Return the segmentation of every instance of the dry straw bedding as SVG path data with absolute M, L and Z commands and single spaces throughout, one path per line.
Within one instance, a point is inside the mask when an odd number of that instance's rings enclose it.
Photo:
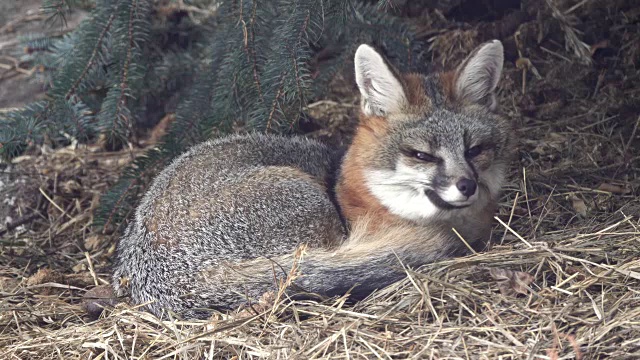
M 260 307 L 228 316 L 220 315 L 208 321 L 163 321 L 122 303 L 98 320 L 90 321 L 79 304 L 84 291 L 109 278 L 102 270 L 114 250 L 112 241 L 89 230 L 92 188 L 85 188 L 74 202 L 50 196 L 66 213 L 62 216 L 55 205 L 47 218 L 35 220 L 43 228 L 39 232 L 26 230 L 21 235 L 4 239 L 0 346 L 1 358 L 149 358 L 384 358 L 426 357 L 431 358 L 597 358 L 607 355 L 616 358 L 637 358 L 640 353 L 640 227 L 637 201 L 604 191 L 555 187 L 555 193 L 548 192 L 541 208 L 531 207 L 532 216 L 517 216 L 539 195 L 535 182 L 526 190 L 521 178 L 509 187 L 496 231 L 495 243 L 490 251 L 437 263 L 417 270 L 407 269 L 407 279 L 379 292 L 355 306 L 346 307 L 341 298 L 323 303 L 279 301 L 272 306 Z M 570 209 L 573 196 L 585 199 L 586 205 L 619 197 L 628 203 L 615 212 L 598 214 L 588 205 L 587 217 L 556 230 L 549 225 L 566 212 L 576 216 L 578 210 Z M 69 166 L 82 161 L 75 152 L 60 151 L 38 159 L 29 159 L 36 170 L 58 161 Z M 539 236 L 517 232 L 518 227 L 529 229 L 531 223 L 538 223 Z M 89 175 L 85 178 L 99 189 L 104 185 L 101 177 Z M 87 173 L 100 172 L 101 159 Z M 41 269 L 31 276 L 36 263 Z
M 409 270 L 406 279 L 353 306 L 346 306 L 341 298 L 319 302 L 293 302 L 283 298 L 268 306 L 260 305 L 237 314 L 221 314 L 207 321 L 162 320 L 122 303 L 92 321 L 81 308 L 82 295 L 96 285 L 106 283 L 117 235 L 100 233 L 91 227 L 92 212 L 100 195 L 113 184 L 119 171 L 143 150 L 107 152 L 97 147 L 73 146 L 59 150 L 37 149 L 6 167 L 0 176 L 1 217 L 11 217 L 11 227 L 0 227 L 0 359 L 259 358 L 381 358 L 490 359 L 561 359 L 640 358 L 640 176 L 639 122 L 640 80 L 635 60 L 640 56 L 639 27 L 617 27 L 621 51 L 600 63 L 579 65 L 581 33 L 564 29 L 572 24 L 558 20 L 569 47 L 546 48 L 523 46 L 518 61 L 507 61 L 499 95 L 503 113 L 513 120 L 518 138 L 518 150 L 497 216 L 490 250 Z M 309 110 L 326 128 L 311 135 L 327 138 L 351 131 L 357 99 L 343 96 L 346 90 L 338 88 Z M 474 30 L 452 31 L 436 34 L 432 42 L 439 59 L 460 57 L 478 41 Z M 526 25 L 518 30 L 526 43 Z M 636 30 L 636 38 L 624 35 Z
M 90 226 L 92 206 L 130 156 L 128 152 L 108 154 L 83 148 L 61 150 L 24 159 L 10 170 L 18 178 L 29 173 L 20 204 L 27 215 L 39 201 L 49 204 L 46 211 L 29 224 L 8 233 L 3 237 L 0 353 L 2 358 L 173 358 L 214 357 L 325 358 L 329 357 L 402 358 L 415 356 L 441 358 L 594 358 L 608 355 L 620 358 L 640 356 L 640 222 L 638 216 L 637 179 L 623 183 L 602 182 L 598 187 L 589 185 L 602 180 L 590 163 L 574 164 L 569 169 L 546 169 L 554 178 L 542 178 L 544 170 L 534 168 L 527 173 L 517 166 L 505 194 L 496 225 L 492 250 L 435 264 L 416 270 L 407 269 L 408 279 L 381 291 L 354 307 L 346 307 L 340 299 L 323 303 L 279 301 L 274 306 L 200 322 L 163 321 L 123 304 L 93 322 L 83 312 L 79 301 L 85 290 L 108 280 L 107 267 L 114 248 L 114 237 L 94 233 Z M 573 185 L 571 173 L 584 170 L 583 176 Z M 587 151 L 576 149 L 576 158 Z

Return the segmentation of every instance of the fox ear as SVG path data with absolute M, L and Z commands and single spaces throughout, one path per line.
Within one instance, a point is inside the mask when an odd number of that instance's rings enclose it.
M 463 62 L 456 71 L 456 81 L 454 89 L 456 100 L 464 102 L 480 104 L 487 106 L 493 111 L 496 107 L 496 102 L 494 92 L 501 76 L 504 58 L 504 52 L 502 43 L 498 40 L 492 40 L 477 47 Z
M 382 56 L 378 53 L 369 45 L 363 44 L 356 51 L 354 60 L 356 81 L 361 94 L 361 108 L 365 115 L 377 115 L 381 116 L 400 111 L 407 103 L 407 99 L 402 85 L 392 70 L 386 63 Z

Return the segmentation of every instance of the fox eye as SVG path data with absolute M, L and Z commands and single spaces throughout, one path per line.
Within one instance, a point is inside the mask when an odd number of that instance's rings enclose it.
M 466 151 L 466 157 L 471 158 L 473 158 L 481 154 L 482 150 L 483 150 L 481 145 L 477 145 L 477 146 L 472 147 Z
M 432 162 L 436 163 L 440 160 L 436 157 L 427 153 L 418 151 L 412 151 L 412 156 L 420 160 L 427 162 Z

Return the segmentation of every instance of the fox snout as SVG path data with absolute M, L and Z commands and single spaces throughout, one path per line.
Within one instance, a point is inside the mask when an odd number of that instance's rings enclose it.
M 477 196 L 478 184 L 475 176 L 462 170 L 457 172 L 463 175 L 453 176 L 444 176 L 436 177 L 434 194 L 428 194 L 434 203 L 439 204 L 445 208 L 457 208 L 469 206 L 476 200 Z
M 465 178 L 461 178 L 461 179 L 457 181 L 456 186 L 459 191 L 465 196 L 468 198 L 474 195 L 476 191 L 477 187 L 477 185 L 476 181 L 471 179 Z

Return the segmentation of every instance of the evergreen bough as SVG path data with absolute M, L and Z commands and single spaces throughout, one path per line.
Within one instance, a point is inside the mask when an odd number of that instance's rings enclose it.
M 87 142 L 99 140 L 109 148 L 117 149 L 127 144 L 136 145 L 139 129 L 153 125 L 169 111 L 164 105 L 177 99 L 174 121 L 159 145 L 134 161 L 122 174 L 118 183 L 102 197 L 96 218 L 97 224 L 113 229 L 130 213 L 141 191 L 155 173 L 189 146 L 208 138 L 227 133 L 237 126 L 250 130 L 268 132 L 294 132 L 306 104 L 324 95 L 331 79 L 350 62 L 356 47 L 363 42 L 375 45 L 388 54 L 394 63 L 406 71 L 420 63 L 422 44 L 414 40 L 411 28 L 385 11 L 386 0 L 379 3 L 353 0 L 173 0 L 97 0 L 93 2 L 77 0 L 43 0 L 43 9 L 51 15 L 51 19 L 64 24 L 67 12 L 77 7 L 91 7 L 91 15 L 72 32 L 58 38 L 38 37 L 25 39 L 28 60 L 46 70 L 41 76 L 49 86 L 47 99 L 0 116 L 0 155 L 7 160 L 34 145 L 46 142 L 51 146 L 65 145 L 72 141 Z M 312 61 L 321 49 L 332 49 L 330 57 L 320 63 Z

